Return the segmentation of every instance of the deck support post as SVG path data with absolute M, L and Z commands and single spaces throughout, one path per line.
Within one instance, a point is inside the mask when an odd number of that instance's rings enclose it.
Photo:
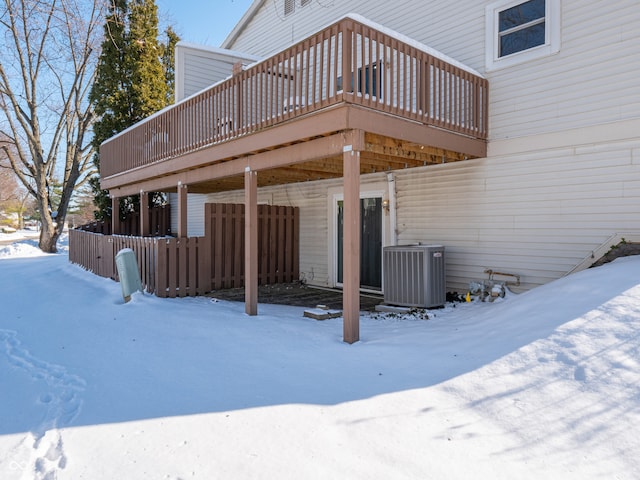
M 139 224 L 140 230 L 140 236 L 144 237 L 149 235 L 149 194 L 141 190 L 140 193 L 140 208 L 139 212 L 140 216 L 140 220 Z
M 361 234 L 360 205 L 360 153 L 358 145 L 346 144 L 343 148 L 344 198 L 344 225 L 343 248 L 343 341 L 350 344 L 359 341 L 360 285 L 360 238 Z
M 121 233 L 120 211 L 119 209 L 120 201 L 120 197 L 111 196 L 112 205 L 111 226 L 111 231 L 112 235 L 116 235 Z
M 178 227 L 177 238 L 183 238 L 188 236 L 187 208 L 188 187 L 180 182 L 178 185 Z
M 258 220 L 257 197 L 257 172 L 252 170 L 248 165 L 245 170 L 244 178 L 245 190 L 245 288 L 245 312 L 249 315 L 257 315 L 258 291 Z

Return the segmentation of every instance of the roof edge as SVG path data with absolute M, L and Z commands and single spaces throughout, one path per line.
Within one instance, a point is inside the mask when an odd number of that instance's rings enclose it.
M 180 41 L 176 44 L 176 48 L 180 47 L 183 48 L 195 50 L 227 56 L 242 58 L 252 62 L 258 61 L 262 59 L 262 57 L 235 50 L 225 48 L 206 45 L 184 41 Z
M 267 0 L 255 0 L 248 9 L 222 43 L 220 48 L 226 48 L 236 40 L 238 36 L 242 33 L 248 24 L 253 18 L 258 10 Z

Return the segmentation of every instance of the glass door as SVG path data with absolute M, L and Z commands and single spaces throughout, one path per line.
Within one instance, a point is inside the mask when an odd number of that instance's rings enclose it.
M 361 228 L 361 240 L 360 247 L 361 251 L 360 268 L 360 284 L 363 289 L 381 290 L 382 286 L 382 236 L 383 218 L 382 197 L 364 198 L 360 200 Z M 337 234 L 337 280 L 339 284 L 343 284 L 343 268 L 344 206 L 343 200 L 338 200 Z

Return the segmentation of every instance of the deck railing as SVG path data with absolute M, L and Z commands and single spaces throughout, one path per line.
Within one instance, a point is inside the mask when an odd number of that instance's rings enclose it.
M 105 142 L 101 147 L 101 174 L 103 178 L 230 140 L 339 103 L 353 103 L 476 138 L 487 138 L 488 83 L 485 79 L 462 67 L 446 61 L 416 42 L 347 17 L 285 50 L 177 104 L 163 110 Z

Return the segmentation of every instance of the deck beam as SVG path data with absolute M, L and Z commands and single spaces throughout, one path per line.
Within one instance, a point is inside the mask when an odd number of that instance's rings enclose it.
M 342 139 L 343 132 L 358 130 L 367 131 L 370 141 L 359 150 L 373 155 L 386 153 L 390 160 L 394 152 L 395 162 L 388 162 L 389 169 L 396 169 L 398 163 L 410 166 L 421 166 L 433 159 L 425 153 L 451 160 L 486 156 L 486 141 L 467 137 L 451 132 L 373 111 L 362 107 L 344 105 L 327 109 L 289 123 L 208 147 L 102 179 L 100 184 L 114 195 L 123 196 L 137 194 L 142 189 L 146 191 L 173 191 L 178 181 L 191 185 L 198 183 L 242 175 L 245 166 L 250 165 L 253 170 L 259 171 L 278 168 L 284 174 L 289 167 L 295 170 L 305 169 L 303 164 L 341 155 Z M 395 144 L 403 148 L 377 144 L 383 137 L 396 139 Z M 383 164 L 377 170 L 387 170 Z M 422 152 L 420 146 L 426 146 Z

